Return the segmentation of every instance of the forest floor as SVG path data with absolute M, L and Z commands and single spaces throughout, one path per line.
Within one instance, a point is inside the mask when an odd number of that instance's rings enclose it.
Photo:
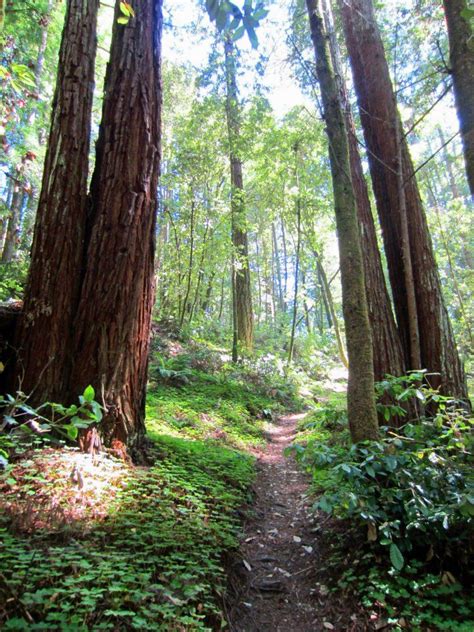
M 0 445 L 11 451 L 11 460 L 0 474 L 0 629 L 5 630 L 112 631 L 207 632 L 227 629 L 232 632 L 360 632 L 394 630 L 471 632 L 474 604 L 451 574 L 420 574 L 421 565 L 394 574 L 388 561 L 372 552 L 365 531 L 351 521 L 338 519 L 316 507 L 328 481 L 327 471 L 318 468 L 313 456 L 320 447 L 347 455 L 351 445 L 345 410 L 345 372 L 334 363 L 314 368 L 310 381 L 294 368 L 292 374 L 265 356 L 253 363 L 231 364 L 225 351 L 213 345 L 167 337 L 158 331 L 154 341 L 147 398 L 147 459 L 139 467 L 109 450 L 93 455 L 81 453 L 78 446 L 54 438 L 14 443 L 8 435 Z M 430 617 L 429 625 L 422 625 L 422 616 Z
M 307 415 L 303 413 L 283 415 L 266 432 L 267 446 L 257 451 L 257 478 L 254 486 L 255 496 L 252 516 L 247 522 L 231 582 L 234 599 L 227 614 L 231 632 L 309 632 L 328 630 L 350 631 L 371 629 L 351 599 L 342 600 L 334 597 L 320 580 L 319 564 L 321 556 L 319 532 L 327 518 L 320 516 L 312 507 L 314 502 L 309 491 L 309 478 L 297 464 L 293 455 L 284 453 L 297 437 L 297 423 Z

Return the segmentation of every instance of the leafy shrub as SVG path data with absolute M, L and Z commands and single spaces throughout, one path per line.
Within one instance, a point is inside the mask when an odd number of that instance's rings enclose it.
M 400 378 L 388 378 L 378 385 L 379 410 L 387 420 L 407 417 L 407 409 L 422 412 L 416 423 L 407 423 L 400 429 L 381 428 L 380 440 L 351 445 L 344 413 L 338 407 L 327 406 L 316 411 L 302 424 L 299 442 L 291 447 L 299 462 L 312 474 L 314 490 L 322 494 L 314 507 L 334 516 L 327 534 L 322 531 L 321 540 L 327 539 L 327 557 L 321 560 L 321 572 L 326 574 L 324 581 L 337 593 L 357 594 L 362 605 L 370 611 L 373 618 L 395 630 L 409 629 L 415 632 L 430 630 L 472 630 L 474 622 L 474 601 L 464 586 L 470 582 L 469 564 L 473 549 L 472 526 L 474 503 L 472 464 L 472 423 L 454 403 L 421 383 L 423 373 L 417 372 Z M 333 538 L 336 527 L 339 535 Z
M 446 556 L 468 556 L 470 544 L 470 529 L 474 512 L 474 497 L 472 485 L 472 422 L 450 406 L 451 402 L 428 388 L 416 386 L 417 380 L 409 378 L 409 385 L 396 395 L 404 397 L 413 389 L 417 391 L 415 395 L 426 405 L 436 401 L 437 411 L 433 418 L 424 418 L 417 424 L 407 424 L 396 433 L 386 428 L 381 428 L 381 440 L 333 447 L 324 443 L 314 442 L 294 447 L 297 456 L 309 470 L 325 471 L 324 484 L 325 492 L 318 502 L 317 507 L 338 517 L 354 519 L 366 527 L 368 542 L 376 542 L 387 548 L 392 566 L 399 571 L 404 566 L 406 558 L 422 554 L 441 562 Z M 403 386 L 397 377 L 398 382 L 392 392 Z M 323 415 L 328 424 L 328 414 L 326 410 Z M 399 410 L 394 411 L 390 404 L 392 414 L 400 414 Z
M 35 408 L 28 404 L 28 396 L 19 390 L 15 397 L 9 394 L 4 397 L 0 397 L 0 404 L 3 408 L 3 417 L 0 427 L 0 466 L 6 466 L 10 454 L 24 447 L 32 444 L 39 445 L 49 442 L 54 438 L 59 438 L 73 441 L 77 439 L 80 430 L 87 428 L 93 423 L 99 423 L 102 418 L 102 407 L 95 399 L 95 390 L 89 385 L 79 397 L 79 405 L 73 404 L 67 407 L 57 403 L 47 402 Z
M 17 300 L 23 298 L 23 292 L 26 281 L 28 269 L 28 263 L 24 258 L 0 265 L 0 301 Z

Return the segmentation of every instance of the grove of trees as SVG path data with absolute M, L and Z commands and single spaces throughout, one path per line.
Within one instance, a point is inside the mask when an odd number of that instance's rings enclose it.
M 274 112 L 260 75 L 253 90 L 248 87 L 249 65 L 265 44 L 269 5 L 248 0 L 241 6 L 225 0 L 211 0 L 199 5 L 212 50 L 206 68 L 162 60 L 162 0 L 135 0 L 102 7 L 98 0 L 27 0 L 5 6 L 0 46 L 2 90 L 2 163 L 1 196 L 2 298 L 24 299 L 5 357 L 6 389 L 28 393 L 32 406 L 51 400 L 68 405 L 91 383 L 105 412 L 100 432 L 108 444 L 114 439 L 139 449 L 145 435 L 144 410 L 152 317 L 175 321 L 182 330 L 210 333 L 230 348 L 234 363 L 267 350 L 282 352 L 287 368 L 296 359 L 311 365 L 322 351 L 348 358 L 348 414 L 353 441 L 377 437 L 378 427 L 373 382 L 412 370 L 426 370 L 427 383 L 469 406 L 464 367 L 472 340 L 472 256 L 468 241 L 473 184 L 472 23 L 466 0 L 445 3 L 445 13 L 431 1 L 375 9 L 372 0 L 297 0 L 290 5 L 285 31 L 293 75 L 305 100 L 282 115 Z M 456 107 L 460 129 L 445 128 L 441 118 Z M 262 75 L 272 56 L 264 51 L 256 65 Z M 339 257 L 333 256 L 337 234 Z M 102 29 L 105 14 L 110 28 Z

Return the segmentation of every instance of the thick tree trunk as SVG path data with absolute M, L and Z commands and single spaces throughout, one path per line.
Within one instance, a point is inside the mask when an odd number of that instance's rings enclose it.
M 155 215 L 160 158 L 161 79 L 160 74 L 161 56 L 162 0 L 134 0 L 133 5 L 136 15 L 125 26 L 117 23 L 118 7 L 115 15 L 110 59 L 106 73 L 104 105 L 96 153 L 96 165 L 91 184 L 91 211 L 88 246 L 84 261 L 86 268 L 75 324 L 75 363 L 71 382 L 77 395 L 89 382 L 93 385 L 105 410 L 101 428 L 107 441 L 116 438 L 132 446 L 139 444 L 144 435 L 144 409 L 151 315 L 154 298 L 154 263 Z
M 464 152 L 466 170 L 471 196 L 474 196 L 474 91 L 473 86 L 474 66 L 473 32 L 469 19 L 461 14 L 468 8 L 468 0 L 443 0 L 447 25 L 450 49 L 450 62 L 456 107 L 459 119 Z
M 226 109 L 230 151 L 231 179 L 231 221 L 232 241 L 234 249 L 232 278 L 233 282 L 233 297 L 234 329 L 236 340 L 234 344 L 234 359 L 237 354 L 236 347 L 250 352 L 253 347 L 253 319 L 247 234 L 242 169 L 239 144 L 240 140 L 239 111 L 236 78 L 236 66 L 233 43 L 229 37 L 225 39 L 225 66 L 227 91 L 226 96 Z
M 326 33 L 324 32 L 322 14 L 317 0 L 306 0 L 310 24 L 311 34 L 316 57 L 316 69 L 321 91 L 326 126 L 329 142 L 331 167 L 340 258 L 343 306 L 349 361 L 349 375 L 347 399 L 349 424 L 353 441 L 376 438 L 378 434 L 378 425 L 374 394 L 374 380 L 371 335 L 366 298 L 363 264 L 357 220 L 356 201 L 351 181 L 348 138 L 337 85 L 333 72 Z
M 51 127 L 33 240 L 30 271 L 25 293 L 24 310 L 18 326 L 15 340 L 19 355 L 16 370 L 23 391 L 29 393 L 34 390 L 31 402 L 38 403 L 50 400 L 64 400 L 68 390 L 68 382 L 73 356 L 71 352 L 72 328 L 79 295 L 86 219 L 87 182 L 91 113 L 94 82 L 94 65 L 96 45 L 96 22 L 99 0 L 69 0 L 66 15 L 59 60 L 56 90 L 53 102 Z
M 414 369 L 419 368 L 411 365 L 409 306 L 403 252 L 400 191 L 404 191 L 408 224 L 408 234 L 419 328 L 421 364 L 431 373 L 439 374 L 429 378 L 433 386 L 440 386 L 443 392 L 462 398 L 467 396 L 463 371 L 455 344 L 446 308 L 444 304 L 430 237 L 405 137 L 401 139 L 401 157 L 404 187 L 400 187 L 398 172 L 399 154 L 399 118 L 381 38 L 375 20 L 371 0 L 340 0 L 344 27 L 359 105 L 377 207 L 382 229 L 397 320 L 407 366 Z
M 325 17 L 330 37 L 331 52 L 339 84 L 341 101 L 345 116 L 345 122 L 349 137 L 349 148 L 352 182 L 356 200 L 360 230 L 367 301 L 372 334 L 374 373 L 375 380 L 380 381 L 388 374 L 399 376 L 405 373 L 405 366 L 402 347 L 385 281 L 370 202 L 367 184 L 363 172 L 354 123 L 341 68 L 339 48 L 333 27 L 333 19 L 329 1 L 325 0 Z

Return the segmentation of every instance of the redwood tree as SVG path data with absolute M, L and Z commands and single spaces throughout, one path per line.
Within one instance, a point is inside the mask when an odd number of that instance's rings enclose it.
M 306 0 L 311 32 L 316 58 L 316 69 L 321 91 L 326 128 L 328 136 L 340 260 L 343 306 L 349 362 L 348 400 L 348 414 L 352 440 L 357 441 L 377 438 L 378 426 L 374 395 L 374 380 L 371 335 L 365 291 L 363 263 L 357 219 L 356 201 L 350 174 L 349 144 L 339 92 L 332 65 L 326 32 L 324 30 L 320 2 L 316 0 Z
M 51 131 L 34 242 L 30 277 L 25 300 L 25 312 L 17 334 L 20 350 L 17 376 L 23 376 L 23 390 L 34 389 L 34 402 L 52 399 L 65 403 L 76 397 L 88 384 L 92 384 L 105 410 L 101 427 L 107 441 L 116 438 L 135 446 L 144 435 L 144 402 L 151 313 L 154 295 L 153 270 L 155 212 L 160 155 L 161 80 L 160 75 L 162 15 L 162 0 L 134 0 L 135 16 L 125 24 L 119 24 L 120 8 L 116 6 L 110 58 L 105 79 L 105 95 L 94 170 L 88 199 L 86 195 L 96 24 L 98 0 L 69 0 Z
M 357 95 L 375 196 L 382 229 L 397 320 L 407 365 L 411 369 L 425 368 L 431 373 L 430 382 L 446 393 L 462 398 L 467 396 L 463 372 L 443 298 L 431 241 L 406 139 L 402 133 L 392 84 L 381 38 L 375 19 L 371 0 L 340 0 L 344 29 Z M 411 360 L 414 356 L 413 315 L 417 322 L 422 367 L 413 366 Z M 407 278 L 411 273 L 416 307 L 413 303 Z M 412 272 L 406 267 L 408 253 Z M 404 226 L 404 208 L 407 222 Z
M 248 250 L 248 237 L 247 233 L 240 142 L 240 118 L 236 77 L 236 65 L 235 52 L 231 36 L 227 35 L 225 39 L 226 109 L 229 142 L 231 177 L 231 233 L 233 247 L 232 278 L 233 324 L 234 332 L 233 339 L 233 361 L 237 360 L 239 347 L 250 352 L 253 346 L 253 317 Z
M 96 23 L 99 0 L 69 0 L 67 7 L 59 59 L 57 81 L 52 110 L 51 126 L 34 233 L 29 276 L 25 294 L 23 315 L 17 328 L 15 345 L 19 352 L 14 388 L 20 387 L 27 393 L 32 392 L 32 403 L 38 403 L 50 400 L 66 400 L 73 355 L 71 351 L 72 339 L 72 326 L 80 290 L 86 215 L 88 162 L 96 44 Z
M 443 0 L 448 31 L 450 52 L 450 68 L 453 80 L 455 102 L 458 115 L 463 143 L 466 171 L 471 194 L 474 197 L 474 90 L 473 86 L 474 76 L 474 58 L 472 18 L 467 17 L 466 12 L 468 8 L 467 0 Z
M 376 381 L 381 381 L 387 374 L 402 375 L 405 371 L 405 365 L 400 337 L 398 332 L 384 275 L 367 185 L 364 175 L 353 118 L 341 67 L 339 46 L 334 32 L 332 11 L 328 0 L 323 2 L 332 58 L 335 68 L 348 136 L 350 164 L 352 183 L 356 200 L 358 218 L 361 228 L 360 232 L 368 310 L 372 336 L 374 375 Z
M 144 405 L 152 306 L 154 301 L 154 252 L 155 216 L 160 157 L 162 0 L 133 0 L 135 15 L 125 26 L 118 23 L 119 10 L 117 6 L 114 23 L 111 52 L 105 80 L 103 112 L 96 152 L 96 162 L 91 184 L 91 203 L 85 257 L 85 271 L 74 327 L 74 365 L 70 387 L 77 395 L 89 382 L 94 386 L 105 409 L 102 431 L 106 439 L 117 438 L 131 445 L 137 445 L 144 434 Z

